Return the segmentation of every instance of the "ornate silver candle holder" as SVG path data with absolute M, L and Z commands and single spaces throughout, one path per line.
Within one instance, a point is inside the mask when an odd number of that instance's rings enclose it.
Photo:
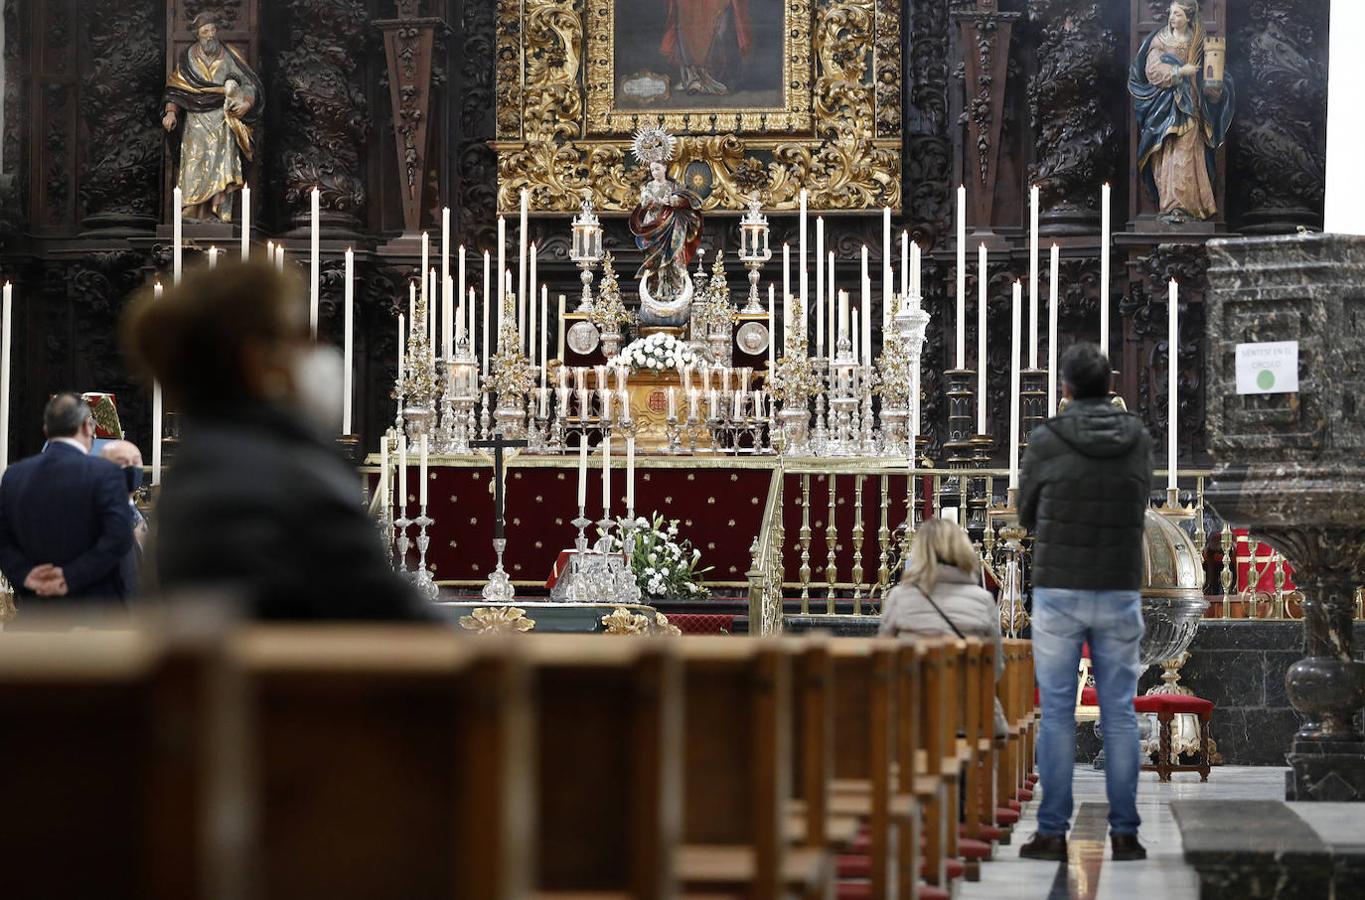
M 742 312 L 749 314 L 758 314 L 764 312 L 759 293 L 760 268 L 773 257 L 769 244 L 769 224 L 766 216 L 762 214 L 759 197 L 755 194 L 750 200 L 748 211 L 741 220 L 739 259 L 749 270 L 748 278 L 750 286 L 748 301 Z
M 482 595 L 485 600 L 496 603 L 509 603 L 515 598 L 515 590 L 510 578 L 504 568 L 503 559 L 507 542 L 505 538 L 494 538 L 493 545 L 496 556 L 496 565 L 494 570 L 488 577 L 488 581 L 482 589 Z
M 433 574 L 426 564 L 426 557 L 430 542 L 428 528 L 435 523 L 427 514 L 427 505 L 422 505 L 418 517 L 413 521 L 419 530 L 416 540 L 416 544 L 419 554 L 419 566 L 413 573 L 413 580 L 419 591 L 426 599 L 433 601 L 437 599 L 439 592 Z

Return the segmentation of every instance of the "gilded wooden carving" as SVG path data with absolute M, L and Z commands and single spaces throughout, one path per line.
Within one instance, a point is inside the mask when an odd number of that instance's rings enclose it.
M 644 125 L 662 125 L 680 139 L 668 174 L 702 197 L 702 209 L 739 212 L 757 192 L 768 209 L 796 209 L 800 188 L 808 188 L 811 209 L 900 208 L 901 135 L 900 38 L 899 5 L 891 0 L 768 0 L 768 13 L 780 8 L 780 64 L 782 84 L 732 82 L 722 69 L 711 72 L 697 66 L 642 65 L 638 48 L 618 46 L 618 18 L 627 0 L 499 0 L 497 30 L 497 144 L 499 172 L 498 209 L 515 210 L 521 189 L 529 189 L 533 211 L 576 211 L 586 187 L 599 211 L 626 212 L 634 205 L 643 174 L 628 155 L 632 133 Z M 767 14 L 756 2 L 744 16 Z

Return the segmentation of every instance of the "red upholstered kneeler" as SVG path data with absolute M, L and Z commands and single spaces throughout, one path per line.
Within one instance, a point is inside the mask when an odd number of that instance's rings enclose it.
M 1159 746 L 1156 764 L 1143 763 L 1143 771 L 1157 771 L 1160 782 L 1169 782 L 1172 773 L 1191 771 L 1200 773 L 1201 781 L 1207 781 L 1210 770 L 1211 759 L 1209 723 L 1214 704 L 1208 700 L 1192 696 L 1172 694 L 1139 695 L 1134 701 L 1135 712 L 1156 715 L 1159 729 Z M 1196 765 L 1179 765 L 1172 754 L 1172 725 L 1175 715 L 1186 714 L 1197 716 L 1200 724 L 1200 745 Z

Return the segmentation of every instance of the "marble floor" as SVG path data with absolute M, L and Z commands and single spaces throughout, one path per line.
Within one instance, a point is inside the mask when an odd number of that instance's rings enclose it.
M 1139 782 L 1138 805 L 1142 818 L 1141 839 L 1149 853 L 1146 861 L 1113 863 L 1109 858 L 1103 773 L 1086 766 L 1077 767 L 1073 790 L 1077 813 L 1069 843 L 1070 860 L 1066 864 L 1020 860 L 1017 849 L 1036 829 L 1037 802 L 1027 804 L 1011 845 L 997 848 L 994 860 L 982 866 L 980 882 L 961 884 L 958 900 L 985 898 L 1018 898 L 1024 900 L 1114 900 L 1121 898 L 1167 898 L 1171 900 L 1194 900 L 1200 893 L 1195 871 L 1183 863 L 1181 836 L 1168 804 L 1174 800 L 1283 800 L 1285 780 L 1284 768 L 1220 766 L 1213 769 L 1208 783 L 1200 783 L 1197 774 L 1174 774 L 1172 783 L 1160 784 L 1153 773 L 1143 773 Z

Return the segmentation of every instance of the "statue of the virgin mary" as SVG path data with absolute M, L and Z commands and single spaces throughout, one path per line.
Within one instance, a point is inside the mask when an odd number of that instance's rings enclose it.
M 650 178 L 641 188 L 639 202 L 629 218 L 629 225 L 644 256 L 639 271 L 640 325 L 672 327 L 687 325 L 694 286 L 687 269 L 699 246 L 702 224 L 699 198 L 668 177 L 666 163 L 672 157 L 676 140 L 661 128 L 647 127 L 637 133 L 632 152 L 638 162 L 649 167 Z

